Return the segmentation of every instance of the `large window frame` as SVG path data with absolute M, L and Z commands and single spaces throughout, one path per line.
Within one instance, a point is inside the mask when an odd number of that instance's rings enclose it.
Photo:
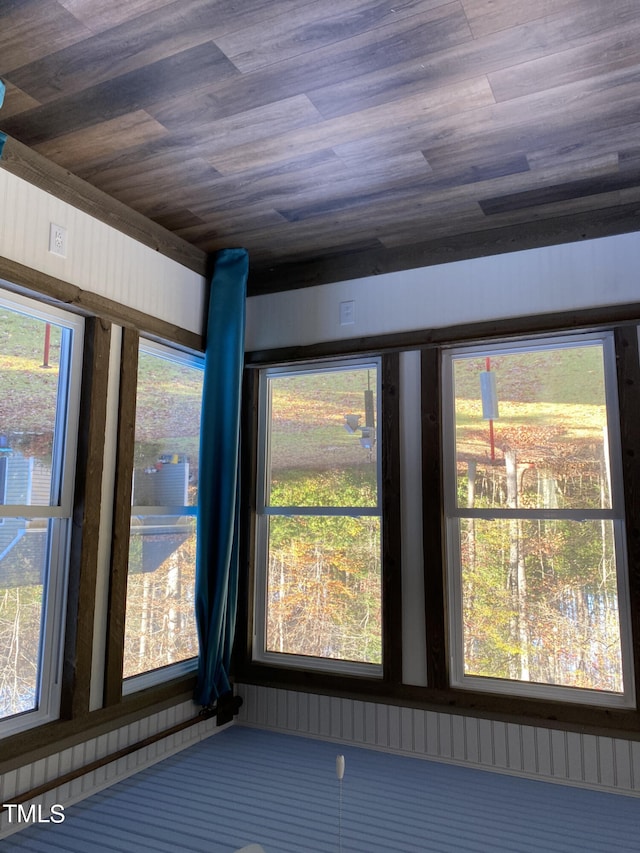
M 450 687 L 468 690 L 607 707 L 633 708 L 635 696 L 624 511 L 619 415 L 613 333 L 605 331 L 558 336 L 532 337 L 447 348 L 442 357 L 443 494 L 445 517 L 445 537 L 449 624 L 448 629 Z M 468 674 L 464 671 L 463 604 L 461 552 L 461 527 L 463 523 L 492 523 L 500 520 L 520 523 L 552 521 L 578 523 L 589 521 L 612 524 L 616 572 L 619 620 L 622 691 L 617 692 Z M 605 448 L 610 485 L 610 505 L 599 508 L 536 508 L 519 506 L 515 509 L 492 507 L 464 507 L 457 498 L 455 395 L 453 369 L 456 360 L 512 355 L 524 355 L 591 346 L 602 347 L 607 434 Z M 486 419 L 493 430 L 492 412 L 486 411 Z M 492 401 L 487 399 L 485 405 L 490 409 Z
M 179 525 L 181 519 L 191 519 L 194 526 L 198 512 L 198 502 L 167 505 L 144 505 L 135 503 L 136 493 L 132 485 L 131 527 L 129 533 L 130 539 L 135 533 L 139 534 L 147 521 L 156 521 L 155 529 L 166 528 L 169 519 L 174 519 L 174 525 Z M 147 670 L 123 679 L 122 694 L 126 696 L 173 679 L 193 674 L 197 667 L 197 655 L 186 659 Z M 176 365 L 196 370 L 204 374 L 204 355 L 146 338 L 141 336 L 139 343 L 139 354 L 145 354 Z M 195 632 L 195 604 L 194 607 L 194 635 L 197 639 Z M 126 632 L 126 606 L 125 608 L 125 634 Z M 138 376 L 141 363 L 138 359 Z M 136 478 L 134 469 L 132 482 Z
M 383 509 L 383 455 L 379 445 L 384 440 L 381 429 L 382 387 L 382 360 L 377 357 L 350 358 L 268 367 L 259 373 L 257 458 L 258 470 L 256 502 L 256 531 L 254 604 L 252 656 L 255 663 L 287 668 L 379 679 L 384 676 L 385 658 L 384 640 L 381 635 L 382 659 L 380 663 L 365 662 L 328 657 L 284 653 L 266 649 L 268 596 L 267 589 L 269 554 L 269 523 L 272 518 L 314 517 L 319 518 L 347 518 L 358 519 L 365 516 L 379 519 L 380 531 L 380 561 L 384 552 Z M 272 380 L 315 374 L 327 374 L 366 369 L 375 370 L 376 379 L 375 396 L 376 476 L 376 503 L 368 506 L 330 505 L 297 506 L 272 504 L 267 496 L 269 491 L 271 395 Z M 381 575 L 380 597 L 383 610 L 384 583 Z M 345 416 L 347 430 L 355 431 L 366 425 L 350 427 Z
M 166 344 L 169 348 L 203 357 L 204 334 L 187 329 L 6 259 L 0 265 L 2 297 L 28 306 L 27 313 L 51 318 L 52 325 L 62 319 L 77 328 L 74 350 L 74 398 L 70 401 L 68 441 L 62 457 L 65 477 L 64 512 L 65 537 L 57 538 L 56 553 L 65 552 L 64 576 L 58 572 L 59 583 L 49 585 L 50 614 L 62 614 L 49 636 L 55 641 L 54 660 L 44 671 L 52 675 L 51 689 L 43 685 L 40 708 L 0 721 L 3 773 L 22 765 L 26 756 L 39 750 L 40 757 L 57 751 L 62 741 L 122 718 L 140 719 L 172 702 L 192 696 L 196 681 L 195 671 L 172 672 L 157 683 L 123 696 L 122 657 L 128 540 L 130 526 L 133 423 L 135 412 L 137 352 L 140 336 Z M 45 713 L 44 702 L 50 694 L 49 710 Z
M 239 626 L 247 613 L 247 629 L 237 636 L 234 673 L 237 682 L 332 694 L 402 705 L 448 710 L 461 714 L 497 715 L 515 722 L 540 722 L 582 731 L 632 733 L 640 731 L 640 584 L 640 541 L 635 520 L 640 514 L 640 472 L 635 461 L 640 455 L 640 431 L 636 428 L 640 399 L 639 305 L 625 305 L 448 327 L 247 354 L 245 373 L 243 467 L 244 508 L 242 561 L 248 571 L 240 590 Z M 603 703 L 600 690 L 591 695 L 581 686 L 497 690 L 485 680 L 479 685 L 458 678 L 453 656 L 454 638 L 450 626 L 454 605 L 447 559 L 448 550 L 445 502 L 446 445 L 442 363 L 450 349 L 517 347 L 543 340 L 564 339 L 569 345 L 587 337 L 608 338 L 608 401 L 613 425 L 619 424 L 619 436 L 613 436 L 611 449 L 619 472 L 615 512 L 618 544 L 624 539 L 625 549 L 618 547 L 619 603 L 622 611 L 621 640 L 624 647 L 624 696 Z M 419 375 L 397 373 L 395 383 L 383 384 L 383 419 L 386 439 L 381 449 L 387 460 L 382 520 L 386 541 L 396 540 L 384 555 L 385 676 L 379 679 L 277 664 L 255 656 L 254 613 L 259 604 L 255 594 L 256 572 L 260 571 L 258 540 L 257 484 L 262 472 L 258 460 L 259 372 L 273 366 L 297 367 L 309 361 L 364 358 L 373 353 L 381 356 L 383 363 L 406 354 L 408 363 L 420 362 Z M 408 421 L 399 415 L 408 407 L 404 395 L 417 395 Z M 413 449 L 402 455 L 389 447 L 390 439 Z M 400 456 L 413 470 L 400 474 Z M 414 599 L 424 586 L 423 609 Z M 410 537 L 406 560 L 401 537 Z M 424 654 L 424 667 L 417 666 L 419 655 Z M 397 640 L 403 632 L 406 649 Z M 412 431 L 407 445 L 406 429 Z
M 75 470 L 82 376 L 84 321 L 82 317 L 39 302 L 17 293 L 2 292 L 0 306 L 48 324 L 56 325 L 61 329 L 59 373 L 51 464 L 51 479 L 48 503 L 7 504 L 4 500 L 0 506 L 0 520 L 17 519 L 46 521 L 48 530 L 43 585 L 43 596 L 35 708 L 0 719 L 0 738 L 19 733 L 56 719 L 59 714 L 62 690 L 62 674 L 71 535 L 74 507 Z M 46 370 L 46 360 L 41 367 Z

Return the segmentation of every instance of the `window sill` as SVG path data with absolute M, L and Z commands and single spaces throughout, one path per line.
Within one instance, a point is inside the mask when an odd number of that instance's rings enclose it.
M 276 689 L 313 693 L 357 700 L 503 721 L 606 736 L 617 736 L 640 741 L 640 713 L 637 709 L 599 707 L 591 705 L 503 695 L 452 688 L 440 689 L 395 683 L 388 680 L 348 676 L 263 665 L 255 662 L 236 669 L 234 676 L 235 683 L 265 686 Z

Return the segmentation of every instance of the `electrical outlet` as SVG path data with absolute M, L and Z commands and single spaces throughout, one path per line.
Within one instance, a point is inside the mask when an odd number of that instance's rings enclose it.
M 50 229 L 49 252 L 57 255 L 61 257 L 67 257 L 67 231 L 65 227 L 52 223 L 51 222 Z
M 355 323 L 355 301 L 353 300 L 339 302 L 339 313 L 340 325 L 344 326 L 347 325 L 351 325 Z

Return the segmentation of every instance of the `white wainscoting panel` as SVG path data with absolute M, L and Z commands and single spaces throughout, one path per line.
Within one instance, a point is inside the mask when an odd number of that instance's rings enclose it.
M 537 779 L 640 796 L 640 743 L 619 738 L 599 736 L 459 715 L 251 685 L 237 685 L 237 692 L 244 699 L 237 722 L 243 725 L 320 738 L 402 754 L 463 765 Z
M 637 270 L 640 263 L 640 232 L 625 234 L 477 258 L 288 291 L 254 296 L 247 300 L 246 346 L 249 351 L 312 344 L 328 341 L 459 325 L 503 318 L 555 313 L 590 307 L 636 302 L 640 297 Z M 340 326 L 339 305 L 344 301 L 355 302 L 355 324 Z
M 0 255 L 14 261 L 125 305 L 194 332 L 201 332 L 203 319 L 205 283 L 203 278 L 185 267 L 22 179 L 0 168 Z M 52 222 L 67 229 L 67 255 L 64 259 L 48 251 L 50 226 Z
M 98 760 L 194 717 L 199 708 L 193 702 L 187 701 L 126 725 L 4 774 L 0 778 L 0 804 L 12 803 L 17 796 L 88 765 Z M 217 727 L 215 717 L 194 724 L 118 759 L 86 773 L 24 804 L 26 810 L 32 804 L 41 805 L 44 815 L 56 803 L 66 807 L 203 739 L 224 730 L 226 726 Z M 15 823 L 9 824 L 7 812 L 1 812 L 0 817 L 0 840 L 24 827 Z

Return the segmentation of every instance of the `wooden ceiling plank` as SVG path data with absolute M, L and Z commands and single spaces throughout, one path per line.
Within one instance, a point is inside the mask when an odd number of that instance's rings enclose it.
M 3 130 L 29 145 L 36 145 L 71 131 L 83 129 L 137 110 L 150 107 L 172 95 L 186 96 L 206 85 L 211 78 L 236 76 L 237 70 L 212 42 L 208 42 L 84 90 L 14 117 L 3 123 Z
M 176 0 L 111 0 L 107 3 L 102 0 L 59 0 L 60 4 L 63 6 L 90 30 L 95 33 L 110 29 L 147 13 L 159 14 Z
M 458 31 L 455 27 L 448 33 L 444 26 L 454 23 L 450 16 L 428 22 L 428 27 L 438 27 L 437 50 L 425 52 L 410 59 L 381 69 L 353 75 L 336 83 L 308 91 L 309 97 L 326 118 L 387 102 L 418 92 L 428 95 L 433 89 L 485 73 L 490 74 L 503 70 L 518 69 L 525 63 L 566 52 L 572 44 L 590 44 L 600 27 L 586 11 L 580 8 L 570 26 L 555 26 L 546 19 L 508 28 L 471 40 L 457 37 Z
M 359 175 L 377 181 L 383 179 L 403 179 L 411 177 L 421 179 L 432 171 L 430 165 L 419 149 L 390 155 L 383 158 L 375 156 L 375 142 L 369 146 L 370 139 L 363 142 L 350 143 L 335 146 L 334 150 L 350 174 L 356 169 Z
M 180 236 L 189 242 L 214 241 L 217 247 L 222 247 L 220 241 L 224 240 L 227 236 L 238 235 L 235 245 L 243 245 L 252 233 L 273 234 L 274 226 L 278 226 L 285 222 L 282 216 L 274 210 L 267 208 L 260 208 L 250 214 L 236 213 L 230 216 L 220 216 L 212 215 L 208 221 L 201 225 L 188 226 L 180 229 Z
M 182 202 L 186 207 L 196 187 L 201 191 L 208 186 L 212 192 L 218 175 L 210 164 L 200 158 L 195 157 L 184 160 L 177 165 L 168 165 L 154 169 L 146 169 L 137 174 L 132 173 L 119 184 L 108 183 L 108 193 L 131 207 L 138 208 L 147 216 L 149 210 L 161 202 L 165 202 L 169 192 L 174 203 Z M 102 181 L 95 181 L 105 191 Z
M 380 234 L 380 240 L 386 248 L 397 248 L 415 243 L 416 237 L 420 232 L 429 233 L 430 239 L 449 239 L 465 233 L 477 232 L 478 240 L 482 240 L 482 234 L 500 228 L 523 226 L 549 220 L 557 221 L 562 217 L 569 222 L 590 212 L 595 213 L 594 222 L 609 215 L 609 211 L 622 207 L 640 204 L 640 190 L 637 186 L 624 190 L 616 190 L 590 197 L 586 196 L 553 201 L 531 208 L 524 208 L 497 213 L 491 216 L 479 215 L 477 207 L 474 211 L 470 206 L 466 211 L 459 208 L 451 211 L 451 222 L 445 223 L 447 207 L 443 205 L 443 216 L 439 217 L 434 213 L 425 217 L 421 229 L 415 228 L 415 222 L 393 223 L 393 229 Z
M 390 190 L 399 180 L 402 186 L 412 186 L 429 173 L 428 165 L 419 152 L 414 152 L 412 156 L 402 155 L 397 158 L 386 158 L 383 162 L 364 164 L 368 167 L 363 170 L 353 168 L 336 157 L 323 159 L 303 171 L 292 171 L 283 175 L 267 175 L 246 180 L 236 176 L 222 177 L 216 181 L 213 194 L 202 202 L 191 203 L 191 208 L 204 217 L 212 215 L 219 217 L 235 214 L 239 210 L 251 211 L 256 207 L 266 204 L 279 208 L 310 205 L 319 199 L 330 199 L 352 195 L 361 195 L 374 185 L 379 191 Z
M 605 153 L 596 156 L 567 159 L 560 167 L 556 162 L 541 163 L 533 167 L 528 156 L 521 155 L 510 160 L 506 158 L 498 159 L 492 164 L 483 163 L 479 165 L 459 168 L 454 157 L 449 168 L 438 168 L 426 183 L 433 202 L 438 204 L 446 199 L 480 198 L 488 194 L 493 195 L 499 191 L 504 192 L 529 190 L 533 183 L 537 186 L 550 186 L 569 180 L 579 180 L 617 174 L 618 170 L 618 154 Z
M 211 41 L 216 30 L 209 0 L 189 0 L 191 2 L 167 5 L 160 20 L 155 14 L 148 14 L 72 45 L 65 49 L 14 70 L 10 73 L 12 81 L 42 103 L 47 103 L 85 90 Z
M 22 112 L 28 110 L 38 107 L 39 103 L 21 90 L 12 84 L 9 80 L 5 79 L 4 82 L 6 88 L 4 101 L 2 105 L 2 118 L 4 119 Z
M 70 169 L 77 169 L 80 164 L 93 161 L 98 156 L 103 157 L 168 136 L 168 131 L 159 123 L 143 110 L 138 110 L 113 119 L 105 121 L 95 126 L 71 132 L 35 146 L 34 149 L 58 164 Z
M 175 233 L 188 227 L 201 226 L 205 224 L 201 218 L 196 215 L 189 209 L 176 209 L 172 206 L 171 210 L 166 213 L 155 213 L 150 218 L 159 225 Z
M 303 197 L 315 194 L 320 186 L 333 182 L 336 172 L 336 166 L 340 166 L 339 158 L 335 157 L 319 160 L 316 164 L 305 169 L 276 175 L 252 176 L 250 181 L 237 176 L 222 176 L 216 181 L 215 192 L 207 197 L 197 200 L 192 208 L 202 216 L 235 216 L 238 210 L 251 212 L 258 207 L 266 205 L 272 209 L 273 205 L 292 197 Z
M 353 0 L 344 6 L 338 16 L 330 5 L 314 2 L 301 3 L 294 9 L 265 21 L 250 24 L 217 40 L 218 45 L 242 72 L 246 73 L 260 70 L 272 64 L 275 56 L 280 61 L 308 54 L 320 48 L 326 48 L 363 34 L 377 31 L 389 23 L 395 24 L 404 19 L 415 21 L 423 13 L 443 5 L 442 0 L 422 0 L 372 3 L 368 0 Z M 459 2 L 448 3 L 450 8 L 460 12 Z
M 599 78 L 612 72 L 636 69 L 638 61 L 638 43 L 640 39 L 640 25 L 632 26 L 627 23 L 620 29 L 582 45 L 529 61 L 523 60 L 516 66 L 489 72 L 489 79 L 498 102 L 572 83 L 579 83 L 588 78 Z M 615 50 L 610 50 L 612 37 L 615 37 Z
M 187 151 L 185 140 L 176 134 L 157 138 L 152 141 L 118 151 L 110 151 L 89 161 L 79 164 L 76 170 L 77 175 L 90 183 L 101 182 L 101 186 L 115 185 L 142 171 L 174 166 L 184 161 Z M 188 156 L 195 157 L 206 154 L 206 150 L 188 146 Z
M 614 160 L 618 162 L 618 168 L 621 168 L 621 159 L 624 155 L 625 150 L 631 151 L 640 138 L 640 121 L 634 125 L 630 125 L 624 128 L 615 141 L 618 151 L 612 151 L 612 139 L 610 130 L 595 131 L 588 140 L 570 145 L 561 145 L 553 144 L 529 151 L 527 157 L 530 167 L 534 170 L 553 170 L 562 174 L 574 174 L 581 163 L 607 160 L 611 162 L 611 171 L 614 167 Z
M 401 62 L 419 58 L 441 49 L 442 44 L 446 44 L 445 31 L 439 24 L 430 35 L 428 26 L 419 29 L 415 23 L 403 18 L 381 28 L 341 42 L 339 52 L 333 45 L 285 60 L 276 57 L 274 63 L 261 71 L 243 74 L 236 78 L 216 80 L 206 89 L 207 107 L 211 115 L 220 119 L 345 80 L 352 76 L 391 67 Z M 428 21 L 444 18 L 455 35 L 450 35 L 449 42 L 471 39 L 468 27 L 457 3 L 447 3 L 443 7 L 424 13 Z
M 56 0 L 21 0 L 21 3 L 4 3 L 0 5 L 0 32 L 2 36 L 2 50 L 0 54 L 0 76 L 4 77 L 12 70 L 28 62 L 35 61 L 69 45 L 80 42 L 92 33 Z
M 289 158 L 293 152 L 300 154 L 309 153 L 338 144 L 356 141 L 389 128 L 389 113 L 383 105 L 364 110 L 354 116 L 340 117 L 316 124 L 294 133 L 240 146 L 213 159 L 213 164 L 223 174 L 246 171 L 249 165 L 275 163 Z M 458 117 L 466 110 L 476 109 L 482 104 L 493 104 L 493 96 L 486 78 L 480 77 L 454 86 L 440 89 L 428 103 L 418 95 L 396 103 L 394 118 L 398 132 L 406 131 L 412 126 L 422 127 L 426 123 L 444 116 L 454 115 Z
M 274 136 L 279 136 L 322 121 L 322 116 L 306 95 L 301 94 L 273 102 L 226 117 L 215 119 L 206 108 L 206 94 L 189 100 L 188 115 L 181 107 L 174 109 L 175 101 L 168 107 L 152 108 L 152 113 L 162 125 L 170 129 L 179 130 L 187 124 L 190 130 L 190 143 L 205 147 L 211 160 L 218 153 L 243 144 Z
M 194 203 L 194 209 L 204 216 L 213 215 L 218 216 L 222 213 L 233 215 L 233 208 L 240 206 L 251 211 L 255 205 L 271 204 L 281 193 L 302 193 L 319 187 L 331 178 L 337 168 L 342 168 L 342 163 L 331 149 L 324 149 L 303 157 L 296 157 L 283 163 L 279 163 L 275 168 L 257 169 L 252 172 L 250 177 L 234 175 L 222 175 L 216 180 L 215 194 L 202 194 Z
M 508 171 L 506 164 L 496 164 L 495 169 L 476 169 L 463 174 L 430 174 L 422 179 L 409 182 L 402 186 L 397 183 L 388 192 L 382 187 L 378 194 L 371 193 L 369 197 L 348 196 L 348 184 L 343 192 L 333 196 L 328 192 L 314 208 L 282 212 L 291 222 L 313 218 L 317 228 L 321 229 L 323 217 L 339 214 L 344 226 L 348 224 L 350 216 L 362 216 L 365 210 L 368 223 L 373 225 L 378 222 L 385 226 L 406 214 L 408 205 L 416 205 L 413 216 L 420 210 L 420 216 L 432 215 L 442 218 L 448 214 L 455 219 L 470 200 L 468 184 L 473 184 L 474 198 L 478 199 L 502 191 L 503 195 L 515 191 L 526 193 L 532 183 L 524 162 L 516 160 Z M 598 192 L 598 186 L 610 179 L 618 178 L 617 159 L 608 156 L 589 161 L 583 160 L 574 163 L 572 170 L 549 169 L 541 172 L 538 181 L 546 186 L 554 186 L 568 176 L 579 182 L 592 182 L 594 192 Z M 632 186 L 632 178 L 627 175 L 627 185 Z M 478 212 L 477 202 L 472 201 Z
M 536 150 L 553 146 L 571 146 L 579 141 L 588 142 L 592 135 L 606 133 L 610 134 L 611 150 L 617 150 L 616 137 L 628 123 L 637 121 L 637 86 L 629 79 L 630 71 L 608 75 L 607 80 L 588 80 L 578 84 L 568 84 L 553 90 L 551 95 L 538 92 L 509 101 L 504 101 L 475 112 L 472 117 L 473 121 L 463 124 L 450 120 L 449 125 L 439 133 L 443 141 L 423 146 L 423 152 L 435 171 L 441 163 L 446 167 L 456 158 L 462 163 L 470 164 L 491 156 L 504 156 L 510 152 Z
M 181 8 L 187 12 L 189 6 L 200 3 L 200 0 L 111 0 L 107 3 L 102 0 L 58 0 L 95 32 L 101 32 L 144 16 L 161 21 L 173 13 L 171 7 Z M 234 0 L 206 0 L 212 21 L 215 21 L 216 32 L 222 33 L 239 29 L 249 16 L 252 20 L 267 19 L 280 11 L 296 7 L 296 0 L 243 0 L 242 4 Z
M 594 7 L 603 6 L 601 0 L 568 0 L 537 0 L 533 3 L 528 0 L 460 0 L 475 38 L 479 38 L 495 32 L 542 19 L 552 19 L 569 20 L 580 14 L 581 8 L 586 6 L 593 14 Z
M 640 184 L 640 171 L 631 170 L 620 174 L 611 174 L 572 181 L 566 181 L 553 185 L 503 195 L 480 199 L 479 203 L 485 215 L 489 216 L 499 213 L 522 210 L 529 208 L 549 205 L 561 201 L 571 201 L 577 199 L 629 189 L 637 188 Z

